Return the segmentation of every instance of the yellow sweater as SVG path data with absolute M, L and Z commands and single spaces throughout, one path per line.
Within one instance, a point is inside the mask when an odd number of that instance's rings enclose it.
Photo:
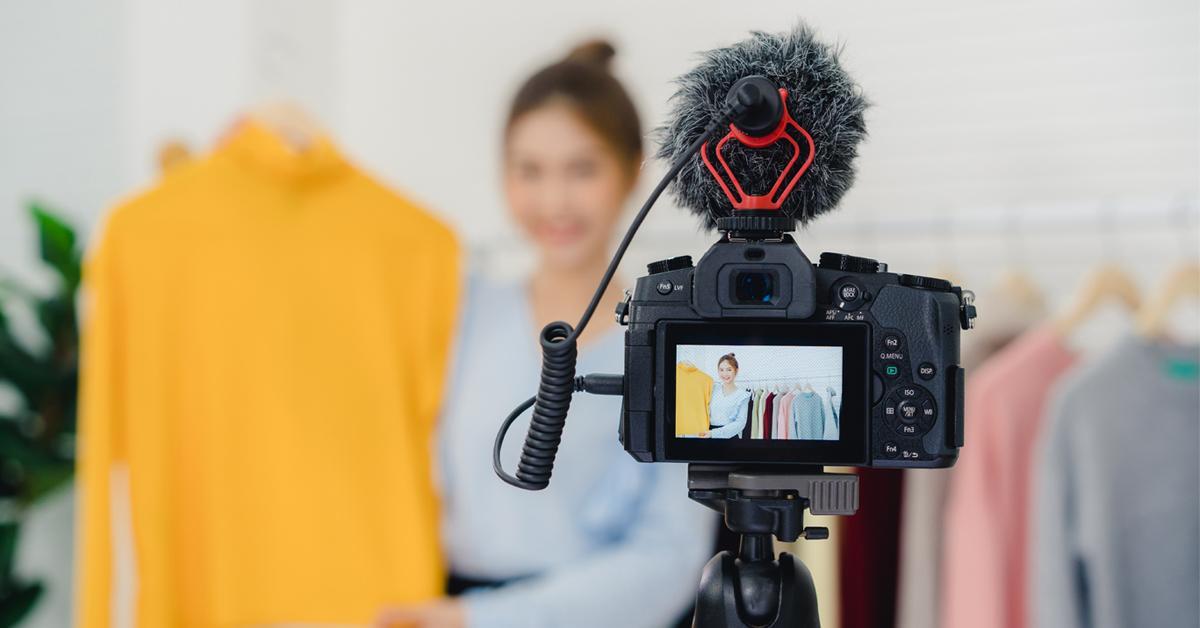
M 212 155 L 181 167 L 156 187 L 114 209 L 88 262 L 80 421 L 79 623 L 86 628 L 110 625 L 112 579 L 110 473 L 115 465 L 128 466 L 137 581 L 136 624 L 143 628 L 227 627 L 282 622 L 366 623 L 382 604 L 427 599 L 441 593 L 444 574 L 437 534 L 437 500 L 432 484 L 430 438 L 442 390 L 460 288 L 458 243 L 447 227 L 352 167 L 323 139 L 298 156 L 265 129 L 251 124 L 240 129 Z
M 710 429 L 709 409 L 714 380 L 691 363 L 681 362 L 676 366 L 676 383 L 675 430 L 676 436 L 692 436 Z

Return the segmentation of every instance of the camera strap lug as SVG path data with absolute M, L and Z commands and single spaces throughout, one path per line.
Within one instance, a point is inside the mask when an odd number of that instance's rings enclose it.
M 632 298 L 632 294 L 630 290 L 626 289 L 622 300 L 617 303 L 615 310 L 615 319 L 618 324 L 624 326 L 628 325 L 629 317 L 629 311 Z
M 973 291 L 963 289 L 961 293 L 960 318 L 960 323 L 963 330 L 969 330 L 975 328 L 975 321 L 977 314 L 976 308 L 974 304 L 975 296 Z

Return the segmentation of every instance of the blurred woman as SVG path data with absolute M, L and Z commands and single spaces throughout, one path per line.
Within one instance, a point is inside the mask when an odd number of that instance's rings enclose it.
M 642 135 L 635 108 L 621 84 L 607 71 L 614 49 L 605 42 L 590 42 L 533 75 L 518 91 L 508 114 L 504 138 L 504 183 L 509 213 L 537 250 L 536 270 L 519 282 L 497 282 L 474 276 L 470 282 L 455 371 L 449 388 L 439 436 L 444 512 L 443 541 L 451 572 L 447 598 L 422 606 L 385 609 L 380 625 L 435 627 L 655 627 L 671 624 L 694 598 L 700 568 L 711 553 L 714 521 L 704 508 L 689 501 L 683 465 L 637 463 L 621 449 L 616 433 L 621 404 L 615 397 L 575 396 L 550 487 L 533 493 L 503 485 L 490 468 L 495 431 L 506 413 L 537 390 L 540 365 L 539 330 L 550 321 L 579 319 L 609 261 L 625 205 L 635 187 L 642 156 Z M 623 371 L 623 333 L 612 317 L 597 313 L 579 339 L 578 373 Z M 517 422 L 505 444 L 503 456 L 507 468 L 515 468 L 526 422 Z M 611 283 L 601 309 L 615 305 L 626 282 L 619 277 Z

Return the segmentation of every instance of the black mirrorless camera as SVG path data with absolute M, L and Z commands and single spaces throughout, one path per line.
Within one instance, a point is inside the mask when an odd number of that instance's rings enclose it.
M 971 295 L 943 279 L 887 272 L 887 265 L 871 259 L 825 252 L 814 266 L 788 233 L 726 230 L 694 267 L 689 256 L 655 262 L 617 308 L 618 321 L 626 325 L 625 389 L 620 436 L 624 448 L 640 461 L 731 463 L 790 463 L 892 467 L 951 467 L 963 442 L 963 371 L 959 365 L 959 330 L 969 328 L 975 315 Z M 719 379 L 722 368 L 737 372 L 728 384 Z M 712 402 L 713 395 L 732 396 L 727 405 Z M 713 412 L 746 414 L 744 423 L 736 416 L 709 416 Z M 732 424 L 734 430 L 716 428 L 708 422 Z

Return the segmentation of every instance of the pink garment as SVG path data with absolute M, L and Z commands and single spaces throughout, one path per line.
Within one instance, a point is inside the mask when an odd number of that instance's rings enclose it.
M 791 407 L 796 391 L 792 390 L 782 396 L 781 401 L 777 401 L 774 419 L 774 434 L 779 435 L 775 437 L 781 439 L 786 439 L 790 438 L 791 424 L 790 426 Z
M 1026 596 L 1028 525 L 1031 496 L 1031 461 L 1040 430 L 1047 398 L 1060 378 L 1074 363 L 1075 357 L 1052 327 L 1046 325 L 1027 332 L 997 353 L 969 378 L 966 396 L 966 442 L 950 481 L 946 510 L 940 628 L 1024 628 L 1028 622 Z

